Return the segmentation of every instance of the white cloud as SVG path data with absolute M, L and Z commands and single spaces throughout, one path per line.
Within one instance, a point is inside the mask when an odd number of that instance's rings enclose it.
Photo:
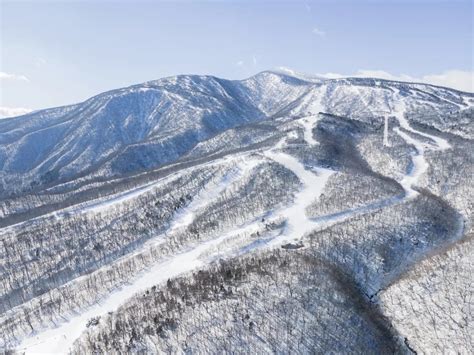
M 474 92 L 474 71 L 448 70 L 443 73 L 439 74 L 435 74 L 427 75 L 423 76 L 422 80 L 429 83 L 436 85 L 445 86 L 455 88 L 464 91 Z
M 240 61 L 236 62 L 236 66 L 237 66 L 244 69 L 249 70 L 249 66 L 250 68 L 251 66 L 256 67 L 258 63 L 258 60 L 256 56 L 254 55 L 250 58 L 246 58 L 246 60 L 238 60 Z
M 35 62 L 35 66 L 39 68 L 45 65 L 46 64 L 46 60 L 43 58 L 39 57 L 37 58 L 36 58 Z
M 326 36 L 326 32 L 318 28 L 314 27 L 312 31 L 313 34 L 318 36 L 320 37 L 324 37 Z
M 347 75 L 338 73 L 331 73 L 319 74 L 320 76 L 331 79 L 332 78 L 359 77 L 369 77 L 376 78 L 399 81 L 418 82 L 441 86 L 449 87 L 463 91 L 474 92 L 474 71 L 450 70 L 445 71 L 439 74 L 429 74 L 419 77 L 415 77 L 405 74 L 395 75 L 382 70 L 374 70 L 360 69 L 356 73 Z
M 23 108 L 2 107 L 1 107 L 0 108 L 0 119 L 3 118 L 18 116 L 26 114 L 32 111 L 31 109 Z
M 29 80 L 26 76 L 22 75 L 18 75 L 4 72 L 0 72 L 0 81 L 9 80 L 13 80 L 24 81 L 29 82 Z

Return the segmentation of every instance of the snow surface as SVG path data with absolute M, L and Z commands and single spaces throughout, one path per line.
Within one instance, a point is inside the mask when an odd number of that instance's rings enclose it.
M 412 154 L 412 166 L 409 172 L 403 176 L 403 178 L 399 182 L 404 189 L 406 193 L 406 197 L 409 199 L 415 198 L 418 194 L 418 192 L 412 188 L 418 182 L 422 175 L 426 172 L 428 168 L 428 164 L 424 156 L 425 144 L 423 144 L 397 128 L 395 128 L 396 133 L 400 135 L 407 143 L 414 146 L 416 150 L 416 153 Z
M 406 130 L 417 134 L 433 140 L 436 144 L 437 149 L 442 150 L 450 149 L 451 146 L 446 139 L 439 137 L 434 136 L 423 132 L 418 131 L 412 128 L 409 123 L 405 116 L 406 111 L 406 106 L 405 102 L 400 93 L 399 94 L 400 98 L 394 108 L 394 113 L 401 127 Z
M 383 140 L 383 144 L 386 148 L 387 147 L 389 146 L 388 133 L 388 118 L 386 115 L 384 118 L 384 127 Z
M 428 144 L 420 141 L 399 129 L 398 127 L 393 130 L 408 144 L 414 146 L 416 153 L 412 154 L 412 166 L 410 170 L 399 182 L 405 190 L 407 199 L 411 199 L 417 196 L 418 192 L 412 188 L 419 181 L 422 176 L 428 169 L 429 165 L 424 156 L 425 149 L 442 150 L 450 149 L 451 147 L 447 140 L 440 137 L 435 136 L 413 129 L 405 117 L 406 107 L 402 97 L 395 107 L 395 116 L 403 129 L 412 133 L 428 138 L 436 144 Z
M 266 156 L 290 170 L 296 175 L 302 184 L 302 188 L 295 196 L 293 204 L 274 214 L 286 218 L 286 227 L 284 232 L 272 241 L 272 246 L 288 241 L 301 239 L 306 234 L 315 229 L 318 225 L 306 215 L 306 208 L 320 196 L 330 176 L 334 173 L 332 170 L 321 168 L 315 169 L 315 172 L 306 170 L 304 166 L 299 160 L 288 154 L 272 150 L 266 153 Z M 286 143 L 282 142 L 278 146 L 278 148 Z
M 304 138 L 307 143 L 311 145 L 318 145 L 319 143 L 314 139 L 313 134 L 313 128 L 315 125 L 318 119 L 318 115 L 314 115 L 316 116 L 308 116 L 304 118 L 300 121 L 303 126 L 304 130 Z
M 234 169 L 222 177 L 223 178 L 210 188 L 205 189 L 197 198 L 194 198 L 190 204 L 178 212 L 173 219 L 168 233 L 172 233 L 177 232 L 180 228 L 184 228 L 192 223 L 196 215 L 196 213 L 209 204 L 209 202 L 215 199 L 227 188 L 236 181 L 241 179 L 262 162 L 262 161 L 258 159 L 246 158 L 245 164 L 241 163 Z

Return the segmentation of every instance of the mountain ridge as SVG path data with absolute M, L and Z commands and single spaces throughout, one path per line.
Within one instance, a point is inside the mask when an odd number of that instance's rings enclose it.
M 88 171 L 93 171 L 97 174 L 112 177 L 155 168 L 178 159 L 189 151 L 197 144 L 227 129 L 278 116 L 299 116 L 322 112 L 367 120 L 372 120 L 395 113 L 397 100 L 407 101 L 407 109 L 410 116 L 443 115 L 465 109 L 469 110 L 474 104 L 474 94 L 467 93 L 426 84 L 408 83 L 381 79 L 351 78 L 321 80 L 317 82 L 306 81 L 299 77 L 271 70 L 262 72 L 243 80 L 230 80 L 204 75 L 182 75 L 167 77 L 101 93 L 77 104 L 42 110 L 0 121 L 0 165 L 2 169 L 0 191 L 12 190 L 21 193 L 52 182 L 78 177 Z M 419 121 L 438 129 L 450 124 L 440 121 L 434 123 L 420 117 Z
M 163 80 L 181 77 L 199 77 L 212 78 L 218 80 L 224 80 L 232 82 L 240 82 L 245 81 L 266 73 L 285 76 L 305 82 L 315 84 L 320 82 L 312 82 L 311 77 L 305 80 L 304 76 L 309 74 L 295 72 L 294 76 L 285 70 L 275 69 L 267 69 L 269 70 L 264 70 L 244 79 L 224 79 L 214 75 L 206 74 L 181 74 L 168 76 L 156 79 L 149 80 L 139 83 L 129 85 L 114 89 L 107 90 L 81 101 L 75 103 L 46 108 L 37 109 L 22 115 L 1 118 L 4 120 L 8 120 L 28 116 L 42 112 L 57 109 L 63 109 L 79 105 L 97 97 L 120 90 L 138 87 L 146 88 L 148 84 L 152 84 Z M 395 80 L 366 76 L 368 77 L 353 76 L 348 76 L 337 78 L 329 78 L 322 76 L 315 76 L 314 78 L 321 81 L 334 81 L 350 79 L 351 80 L 371 80 L 390 83 L 408 84 L 428 86 L 441 89 L 452 91 L 474 97 L 474 93 L 446 86 L 426 83 L 426 82 Z

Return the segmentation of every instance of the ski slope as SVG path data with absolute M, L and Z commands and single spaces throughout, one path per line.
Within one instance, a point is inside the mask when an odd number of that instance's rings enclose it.
M 132 297 L 136 294 L 147 289 L 153 285 L 159 284 L 169 279 L 202 266 L 206 264 L 205 260 L 199 259 L 201 254 L 230 236 L 225 235 L 224 236 L 205 242 L 194 248 L 182 253 L 169 258 L 162 262 L 155 265 L 140 275 L 131 283 L 124 286 L 113 292 L 100 302 L 62 323 L 56 328 L 46 330 L 29 338 L 25 339 L 17 349 L 17 350 L 26 354 L 66 354 L 75 341 L 86 328 L 87 321 L 94 317 L 103 316 L 110 312 L 117 310 L 126 300 Z
M 426 149 L 438 150 L 443 151 L 451 148 L 451 146 L 446 139 L 428 134 L 414 129 L 410 125 L 405 116 L 406 109 L 404 101 L 401 98 L 394 110 L 395 117 L 396 117 L 400 126 L 403 130 L 397 127 L 394 130 L 407 144 L 413 146 L 416 152 L 411 154 L 412 166 L 410 170 L 399 182 L 405 190 L 407 200 L 417 196 L 418 192 L 413 188 L 417 183 L 421 177 L 428 169 L 429 165 L 426 160 L 424 155 Z M 413 134 L 422 136 L 431 140 L 433 144 L 424 143 L 411 136 L 402 130 L 408 131 Z
M 31 223 L 40 222 L 44 219 L 53 218 L 57 220 L 61 220 L 67 217 L 84 214 L 102 212 L 121 204 L 128 202 L 158 188 L 158 187 L 175 179 L 184 172 L 206 167 L 215 166 L 232 161 L 236 161 L 244 159 L 248 159 L 247 155 L 244 151 L 243 153 L 238 153 L 230 157 L 226 156 L 218 159 L 194 165 L 151 182 L 135 187 L 126 191 L 113 194 L 87 201 L 63 208 L 20 222 L 4 227 L 0 228 L 0 233 L 18 230 L 23 226 Z
M 200 255 L 213 248 L 224 240 L 234 235 L 237 231 L 232 231 L 222 236 L 205 242 L 184 252 L 168 258 L 164 261 L 155 265 L 138 275 L 134 280 L 118 289 L 103 299 L 97 304 L 84 310 L 84 312 L 70 318 L 53 329 L 48 329 L 24 340 L 18 349 L 27 354 L 50 353 L 65 353 L 72 345 L 74 341 L 85 329 L 88 320 L 93 317 L 104 315 L 108 312 L 116 310 L 124 301 L 137 293 L 145 290 L 151 286 L 162 282 L 203 265 L 206 261 L 200 259 Z M 212 202 L 227 188 L 242 178 L 261 163 L 261 160 L 250 158 L 243 160 L 238 160 L 236 167 L 222 177 L 219 181 L 208 186 L 186 207 L 176 214 L 166 234 L 178 233 L 192 223 L 196 212 Z M 123 258 L 129 258 L 144 252 L 148 248 L 163 242 L 164 235 L 160 234 L 146 242 L 142 247 L 132 253 L 128 254 Z M 115 263 L 107 267 L 112 267 L 122 260 L 118 259 Z M 248 228 L 255 228 L 251 224 Z
M 316 116 L 311 116 L 305 117 L 299 122 L 301 123 L 304 129 L 304 138 L 306 142 L 310 145 L 317 145 L 319 144 L 316 139 L 314 139 L 312 131 L 316 124 L 318 120 L 318 115 L 314 115 Z

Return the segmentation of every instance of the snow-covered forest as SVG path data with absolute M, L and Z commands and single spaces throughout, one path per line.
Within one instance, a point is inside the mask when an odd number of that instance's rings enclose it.
M 41 111 L 0 121 L 0 348 L 3 352 L 96 354 L 131 353 L 471 353 L 474 345 L 472 304 L 474 264 L 473 259 L 474 94 L 429 85 L 363 78 L 309 80 L 279 72 L 264 72 L 243 81 L 231 81 L 213 77 L 182 75 L 104 93 L 77 105 Z M 108 139 L 99 136 L 106 129 Z

